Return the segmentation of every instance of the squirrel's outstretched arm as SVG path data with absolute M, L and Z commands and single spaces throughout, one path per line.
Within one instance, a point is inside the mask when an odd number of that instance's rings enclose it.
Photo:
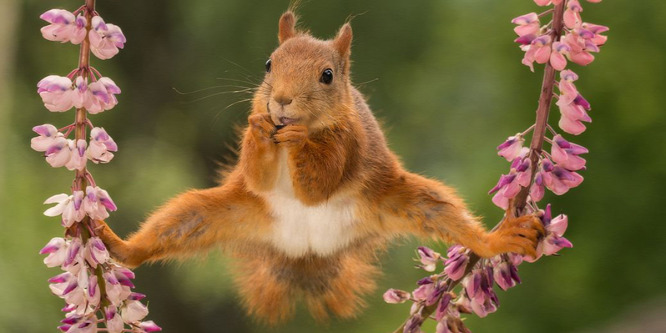
M 242 229 L 257 229 L 255 225 L 264 219 L 265 209 L 261 201 L 254 197 L 245 190 L 240 180 L 231 179 L 222 186 L 203 190 L 194 190 L 186 192 L 169 201 L 150 216 L 141 226 L 139 230 L 124 240 L 117 236 L 104 222 L 98 221 L 97 234 L 107 246 L 110 253 L 115 259 L 128 266 L 135 267 L 146 261 L 175 258 L 208 249 L 215 243 L 224 244 L 234 241 L 239 241 L 238 236 Z
M 389 218 L 384 223 L 384 227 L 394 234 L 412 234 L 422 238 L 430 238 L 434 237 L 465 246 L 481 257 L 491 257 L 501 253 L 511 252 L 530 255 L 534 256 L 538 239 L 544 232 L 543 227 L 536 216 L 524 216 L 516 218 L 510 210 L 507 214 L 507 218 L 497 230 L 488 233 L 476 217 L 468 211 L 463 201 L 455 194 L 454 190 L 436 181 L 403 171 L 402 175 L 398 178 L 392 188 L 380 202 L 380 213 Z

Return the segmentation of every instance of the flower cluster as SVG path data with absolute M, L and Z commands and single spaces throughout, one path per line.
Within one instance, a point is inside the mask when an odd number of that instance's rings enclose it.
M 410 292 L 390 288 L 383 296 L 387 303 L 413 302 L 409 318 L 399 330 L 406 332 L 422 332 L 421 326 L 426 319 L 434 317 L 437 322 L 436 333 L 469 332 L 460 317 L 460 313 L 473 313 L 481 318 L 497 310 L 499 301 L 494 289 L 495 284 L 504 291 L 521 283 L 517 267 L 523 262 L 534 262 L 544 256 L 554 255 L 564 248 L 572 248 L 572 243 L 563 236 L 568 226 L 568 217 L 563 214 L 553 217 L 550 203 L 542 210 L 537 204 L 544 198 L 547 189 L 559 196 L 582 183 L 583 178 L 577 171 L 585 170 L 586 160 L 580 156 L 589 152 L 585 147 L 568 141 L 547 123 L 552 98 L 557 98 L 556 102 L 561 114 L 559 128 L 568 134 L 579 135 L 586 129 L 584 122 L 592 122 L 588 112 L 591 108 L 589 103 L 578 91 L 574 83 L 579 76 L 567 68 L 568 61 L 585 66 L 594 60 L 594 55 L 608 38 L 600 34 L 608 31 L 608 27 L 583 22 L 580 14 L 583 10 L 579 0 L 534 0 L 537 5 L 554 7 L 541 14 L 531 13 L 517 17 L 512 22 L 517 25 L 514 30 L 518 36 L 517 40 L 525 54 L 522 62 L 533 70 L 533 63 L 546 64 L 544 85 L 542 89 L 536 123 L 526 130 L 513 135 L 497 147 L 498 155 L 511 162 L 509 173 L 502 175 L 491 191 L 493 203 L 506 211 L 520 203 L 523 213 L 539 217 L 545 231 L 544 237 L 540 239 L 534 256 L 505 253 L 489 259 L 481 259 L 464 246 L 452 245 L 444 256 L 426 247 L 418 247 L 419 267 L 427 272 L 436 272 L 438 263 L 444 266 L 440 272 L 419 280 L 417 288 Z M 542 17 L 552 13 L 552 20 L 543 27 L 540 21 Z M 532 141 L 529 147 L 525 147 L 525 136 L 532 131 Z M 551 144 L 549 152 L 542 149 L 544 142 Z M 559 82 L 554 79 L 559 70 Z M 587 0 L 597 3 L 602 0 Z
M 93 126 L 87 115 L 96 114 L 114 107 L 118 102 L 116 95 L 121 93 L 120 89 L 110 78 L 104 77 L 95 69 L 89 65 L 89 58 L 86 54 L 79 59 L 80 66 L 66 76 L 48 75 L 37 84 L 37 91 L 48 111 L 61 112 L 76 108 L 76 122 L 60 129 L 50 124 L 37 125 L 32 130 L 39 135 L 31 139 L 31 147 L 38 152 L 43 152 L 46 160 L 52 167 L 63 167 L 76 172 L 71 194 L 62 193 L 51 196 L 43 203 L 56 204 L 44 212 L 45 216 L 60 217 L 61 223 L 66 229 L 64 237 L 54 237 L 39 253 L 48 255 L 43 261 L 47 267 L 60 267 L 64 272 L 49 279 L 51 291 L 67 303 L 63 310 L 66 314 L 59 329 L 68 333 L 87 333 L 98 332 L 98 325 L 104 323 L 106 332 L 152 332 L 162 330 L 153 321 L 143 321 L 149 310 L 140 300 L 146 296 L 132 292 L 134 273 L 112 261 L 105 245 L 95 234 L 96 222 L 109 218 L 109 212 L 118 209 L 107 191 L 96 185 L 94 179 L 85 167 L 88 161 L 95 163 L 108 163 L 119 147 L 103 128 Z M 82 45 L 82 49 L 88 49 L 100 59 L 112 58 L 124 46 L 125 38 L 118 26 L 108 24 L 90 7 L 84 5 L 73 13 L 62 9 L 51 9 L 40 16 L 50 24 L 41 29 L 43 36 L 49 40 Z M 89 137 L 86 141 L 86 129 L 90 129 Z
M 67 127 L 68 131 L 67 135 L 63 134 L 54 126 L 50 124 L 45 124 L 33 127 L 33 131 L 40 135 L 31 139 L 31 148 L 39 152 L 44 152 L 46 160 L 52 167 L 60 167 L 64 166 L 69 170 L 83 170 L 86 166 L 87 161 L 90 160 L 95 163 L 107 163 L 114 157 L 113 153 L 118 149 L 116 144 L 103 128 L 94 127 L 91 131 L 90 136 L 90 146 L 87 141 L 82 139 L 74 140 L 67 138 L 73 126 Z
M 519 43 L 521 48 L 525 53 L 522 63 L 530 67 L 534 71 L 533 65 L 535 61 L 540 64 L 550 63 L 556 70 L 563 70 L 566 66 L 568 60 L 580 65 L 586 65 L 594 61 L 594 56 L 590 53 L 597 53 L 608 38 L 601 33 L 608 31 L 608 27 L 583 22 L 580 13 L 584 10 L 578 0 L 566 0 L 566 9 L 563 15 L 563 23 L 565 27 L 563 36 L 553 36 L 552 22 L 542 27 L 539 15 L 533 12 L 514 18 L 511 22 L 517 25 L 514 30 L 519 37 L 514 41 Z M 552 5 L 559 5 L 565 0 L 553 1 L 544 1 L 534 0 L 538 5 L 543 6 Z M 600 2 L 600 0 L 588 0 L 588 2 Z
M 85 15 L 76 13 L 83 11 L 83 7 L 73 13 L 63 9 L 50 9 L 39 17 L 50 24 L 41 28 L 42 35 L 45 39 L 64 43 L 69 42 L 73 44 L 80 44 L 87 36 L 90 44 L 90 49 L 95 56 L 102 60 L 111 58 L 119 52 L 124 46 L 126 39 L 119 27 L 113 24 L 108 24 L 98 15 L 93 15 L 91 21 L 91 29 L 87 28 L 88 20 Z
M 41 96 L 46 108 L 53 112 L 62 112 L 67 111 L 73 107 L 77 108 L 85 108 L 90 114 L 96 114 L 114 107 L 118 102 L 115 95 L 121 93 L 120 89 L 111 79 L 104 77 L 97 79 L 93 82 L 89 83 L 87 78 L 79 75 L 73 82 L 69 77 L 65 77 L 54 75 L 50 75 L 39 81 L 37 86 L 39 95 Z

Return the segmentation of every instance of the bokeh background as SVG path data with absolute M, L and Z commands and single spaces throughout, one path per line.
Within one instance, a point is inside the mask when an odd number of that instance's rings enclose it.
M 584 20 L 610 26 L 609 43 L 590 67 L 571 66 L 582 77 L 576 84 L 593 106 L 593 122 L 585 133 L 572 140 L 591 149 L 584 184 L 561 197 L 547 196 L 556 213 L 567 213 L 571 219 L 566 235 L 576 246 L 532 265 L 521 265 L 522 286 L 500 293 L 500 311 L 482 320 L 469 315 L 468 326 L 476 332 L 666 332 L 666 232 L 664 214 L 666 175 L 666 46 L 665 1 L 614 0 L 595 4 L 584 3 Z M 390 144 L 410 169 L 456 186 L 490 227 L 502 216 L 486 194 L 509 165 L 494 153 L 499 142 L 532 124 L 541 80 L 541 68 L 534 74 L 519 62 L 523 55 L 513 41 L 511 18 L 538 9 L 531 0 L 311 1 L 300 6 L 301 24 L 323 39 L 332 36 L 349 15 L 354 16 L 353 79 L 385 126 Z M 121 235 L 127 235 L 155 207 L 184 189 L 214 186 L 217 164 L 232 159 L 237 137 L 234 128 L 245 123 L 250 94 L 234 92 L 253 87 L 262 77 L 265 60 L 276 45 L 277 20 L 289 2 L 262 0 L 151 0 L 133 1 L 99 1 L 98 9 L 106 21 L 121 26 L 128 40 L 125 50 L 109 61 L 92 60 L 94 65 L 123 89 L 118 107 L 91 118 L 95 125 L 105 127 L 121 147 L 111 164 L 90 166 L 98 183 L 109 191 L 120 208 L 109 221 Z M 73 113 L 49 113 L 34 90 L 37 81 L 50 74 L 64 75 L 76 66 L 78 47 L 43 40 L 38 30 L 44 24 L 37 16 L 53 7 L 76 9 L 83 1 L 1 0 L 0 5 L 0 332 L 54 332 L 61 315 L 62 301 L 50 293 L 46 280 L 60 271 L 46 268 L 38 251 L 52 237 L 63 234 L 58 220 L 42 216 L 44 198 L 68 190 L 73 174 L 63 169 L 52 169 L 29 146 L 32 126 L 48 122 L 63 126 L 73 121 Z M 385 305 L 380 296 L 388 287 L 411 289 L 422 273 L 412 268 L 416 240 L 408 240 L 394 246 L 380 261 L 385 273 L 375 294 L 368 297 L 369 307 L 355 320 L 316 325 L 301 306 L 298 316 L 288 325 L 270 330 L 244 315 L 227 272 L 228 259 L 216 251 L 198 260 L 137 268 L 136 291 L 148 294 L 150 316 L 168 332 L 390 332 L 407 317 L 409 305 Z M 445 245 L 429 243 L 442 251 Z

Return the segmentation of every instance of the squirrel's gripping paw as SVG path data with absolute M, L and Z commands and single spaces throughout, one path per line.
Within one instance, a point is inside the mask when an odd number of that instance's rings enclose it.
M 302 125 L 288 125 L 284 127 L 277 130 L 277 132 L 274 136 L 275 142 L 279 144 L 285 145 L 289 147 L 300 147 L 304 145 L 307 139 L 308 135 L 308 130 L 306 126 Z
M 250 129 L 253 136 L 258 142 L 269 142 L 273 140 L 272 137 L 276 130 L 276 127 L 271 118 L 269 114 L 253 114 L 248 117 L 248 121 L 250 125 Z
M 511 252 L 536 257 L 536 248 L 540 239 L 545 235 L 545 230 L 539 218 L 533 215 L 529 215 L 518 217 L 512 217 L 513 214 L 507 213 L 507 218 L 500 227 L 489 235 L 489 246 L 495 254 Z

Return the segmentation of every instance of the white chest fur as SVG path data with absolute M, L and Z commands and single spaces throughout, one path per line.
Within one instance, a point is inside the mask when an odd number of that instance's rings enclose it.
M 290 257 L 299 257 L 309 252 L 321 255 L 329 255 L 342 248 L 353 240 L 353 231 L 355 206 L 353 200 L 346 198 L 333 198 L 317 206 L 307 206 L 295 197 L 288 166 L 286 152 L 282 150 L 278 167 L 278 177 L 276 185 L 272 191 L 264 193 L 263 197 L 271 208 L 274 219 L 270 241 L 275 247 L 283 251 Z

